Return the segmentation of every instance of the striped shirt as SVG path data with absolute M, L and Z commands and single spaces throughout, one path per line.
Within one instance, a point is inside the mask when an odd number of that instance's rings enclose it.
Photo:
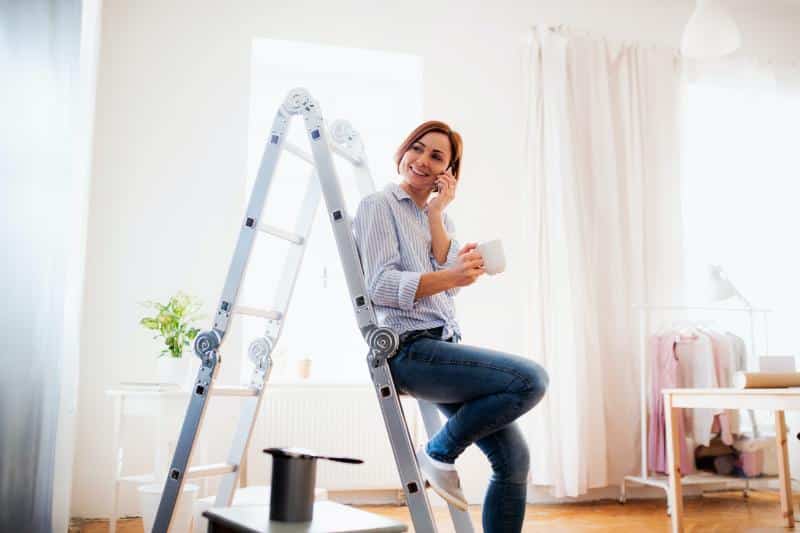
M 415 301 L 415 296 L 422 274 L 450 268 L 456 262 L 459 246 L 454 237 L 455 229 L 449 217 L 444 213 L 444 224 L 451 241 L 445 263 L 439 264 L 432 252 L 432 238 L 426 209 L 420 209 L 413 200 L 399 185 L 391 183 L 382 190 L 365 197 L 360 203 L 353 221 L 353 229 L 364 269 L 368 294 L 373 303 L 380 325 L 392 328 L 399 334 L 409 331 L 443 327 L 443 338 L 461 334 L 455 315 L 454 297 L 458 289 L 450 289 Z

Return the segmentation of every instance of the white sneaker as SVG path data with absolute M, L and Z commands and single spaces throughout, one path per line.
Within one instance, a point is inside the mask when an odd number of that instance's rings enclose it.
M 426 482 L 435 492 L 449 503 L 463 511 L 468 511 L 468 504 L 460 486 L 460 481 L 456 470 L 446 470 L 435 466 L 422 447 L 416 453 L 417 460 L 423 477 Z

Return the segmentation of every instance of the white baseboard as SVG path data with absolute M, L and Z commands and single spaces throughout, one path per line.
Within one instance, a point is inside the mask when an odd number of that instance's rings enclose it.
M 558 504 L 588 502 L 604 500 L 618 500 L 620 495 L 619 486 L 612 486 L 594 489 L 590 489 L 587 493 L 575 498 L 569 497 L 555 498 L 547 487 L 535 486 L 529 486 L 527 501 L 532 504 Z M 663 499 L 666 503 L 666 491 L 659 488 L 628 483 L 626 487 L 626 499 L 630 500 L 641 499 Z M 740 490 L 742 480 L 735 480 L 730 483 L 710 484 L 702 486 L 684 486 L 682 492 L 685 497 L 699 496 L 704 492 L 727 490 L 733 491 Z M 777 479 L 770 479 L 760 480 L 756 478 L 751 480 L 750 490 L 764 490 L 777 491 L 779 488 Z
M 535 486 L 529 486 L 527 500 L 528 504 L 562 504 L 618 500 L 620 495 L 619 486 L 612 486 L 590 490 L 585 494 L 575 498 L 569 497 L 556 498 L 552 495 L 547 487 Z M 385 489 L 387 490 L 363 490 L 329 491 L 329 498 L 335 502 L 351 505 L 403 505 L 404 498 L 401 490 Z M 666 492 L 660 488 L 628 484 L 626 492 L 627 500 L 648 499 L 662 499 L 666 503 Z M 717 485 L 706 485 L 702 487 L 684 487 L 683 492 L 685 497 L 699 496 L 703 491 L 738 490 L 724 483 Z M 779 487 L 776 479 L 759 481 L 754 479 L 751 485 L 751 490 L 764 490 L 777 491 Z M 434 507 L 443 506 L 444 502 L 430 490 L 429 497 Z M 471 504 L 480 505 L 483 501 L 470 501 Z

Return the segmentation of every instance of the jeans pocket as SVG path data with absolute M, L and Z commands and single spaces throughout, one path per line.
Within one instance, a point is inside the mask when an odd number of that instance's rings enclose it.
M 442 341 L 441 339 L 430 334 L 426 333 L 417 339 L 413 344 L 409 345 L 408 352 L 408 359 L 419 362 L 429 363 L 433 361 L 436 355 L 439 346 Z M 429 340 L 435 342 L 428 342 Z

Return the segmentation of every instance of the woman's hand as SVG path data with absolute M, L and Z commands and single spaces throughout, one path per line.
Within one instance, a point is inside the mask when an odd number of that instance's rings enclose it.
M 455 286 L 461 287 L 471 285 L 481 275 L 485 273 L 484 265 L 484 261 L 481 255 L 477 250 L 477 243 L 468 243 L 459 251 L 456 264 L 448 270 L 451 272 Z
M 438 194 L 433 197 L 428 203 L 428 212 L 441 215 L 447 206 L 455 197 L 455 193 L 457 182 L 449 169 L 443 173 L 438 175 L 435 182 L 438 188 Z

